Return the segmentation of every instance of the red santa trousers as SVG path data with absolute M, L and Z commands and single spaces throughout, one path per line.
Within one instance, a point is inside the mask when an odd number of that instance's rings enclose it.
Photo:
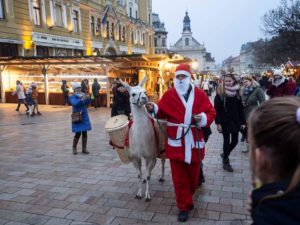
M 200 169 L 200 162 L 191 162 L 191 164 L 188 164 L 182 161 L 170 160 L 171 169 L 172 175 L 173 183 L 175 191 L 177 206 L 178 207 L 180 211 L 188 211 L 191 207 L 193 205 L 193 201 L 192 197 L 198 186 L 198 181 Z

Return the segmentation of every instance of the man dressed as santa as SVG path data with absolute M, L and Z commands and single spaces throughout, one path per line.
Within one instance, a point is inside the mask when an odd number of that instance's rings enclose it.
M 170 161 L 173 183 L 175 191 L 177 204 L 179 210 L 178 221 L 183 222 L 187 221 L 189 211 L 194 208 L 192 196 L 197 188 L 201 161 L 204 157 L 204 143 L 201 127 L 209 126 L 215 118 L 216 113 L 206 94 L 203 91 L 191 84 L 191 80 L 192 74 L 190 70 L 190 66 L 185 64 L 181 64 L 177 66 L 175 73 L 174 88 L 169 89 L 161 98 L 157 105 L 153 103 L 149 103 L 145 106 L 150 113 L 158 118 L 167 120 L 167 127 L 166 156 Z

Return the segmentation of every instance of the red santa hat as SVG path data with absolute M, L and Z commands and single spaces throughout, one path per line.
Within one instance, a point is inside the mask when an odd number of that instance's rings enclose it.
M 190 67 L 190 65 L 186 64 L 179 64 L 176 68 L 175 73 L 175 77 L 179 75 L 184 75 L 190 78 L 191 79 L 195 80 L 193 75 L 192 74 Z

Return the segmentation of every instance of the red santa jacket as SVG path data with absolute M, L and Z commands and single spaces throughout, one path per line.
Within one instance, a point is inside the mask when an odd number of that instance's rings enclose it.
M 184 122 L 185 113 L 186 109 L 175 89 L 176 88 L 171 88 L 163 95 L 161 99 L 158 103 L 157 117 L 161 119 L 167 119 L 168 122 L 176 124 L 180 124 Z M 206 94 L 201 90 L 195 87 L 194 90 L 194 100 L 192 108 L 192 114 L 196 114 L 205 113 L 207 118 L 207 127 L 214 121 L 216 114 L 215 110 Z M 168 139 L 166 142 L 166 157 L 173 160 L 184 161 L 185 157 L 184 132 L 182 132 L 182 137 L 179 141 L 181 146 L 171 146 Z M 204 156 L 204 146 L 203 133 L 201 129 L 197 129 L 197 132 L 195 127 L 191 127 L 195 143 L 197 141 L 201 142 L 199 147 L 203 150 L 202 153 L 202 159 Z M 167 126 L 167 134 L 169 138 L 175 139 L 177 134 L 178 126 Z M 193 147 L 191 162 L 200 162 L 200 151 Z M 193 119 L 191 123 L 196 123 Z M 195 135 L 198 134 L 198 137 Z

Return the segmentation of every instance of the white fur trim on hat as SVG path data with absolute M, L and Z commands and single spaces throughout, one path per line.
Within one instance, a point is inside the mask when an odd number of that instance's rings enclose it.
M 281 69 L 274 69 L 273 71 L 273 75 L 278 75 L 283 76 L 282 71 Z
M 300 124 L 300 107 L 299 107 L 296 112 L 296 119 L 299 124 Z
M 189 71 L 183 70 L 179 70 L 175 72 L 175 77 L 179 75 L 185 75 L 189 77 L 190 79 L 191 77 L 191 73 L 187 72 Z
M 73 91 L 75 91 L 76 88 L 81 88 L 81 83 L 77 82 L 73 82 L 71 83 Z

